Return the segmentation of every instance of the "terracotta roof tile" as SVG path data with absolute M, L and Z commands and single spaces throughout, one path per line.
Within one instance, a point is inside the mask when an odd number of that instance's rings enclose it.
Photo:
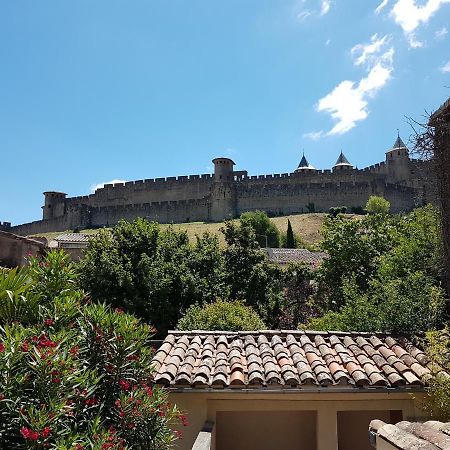
M 373 420 L 368 427 L 370 432 L 377 440 L 380 438 L 392 444 L 399 449 L 437 450 L 450 448 L 450 434 L 449 436 L 450 423 L 444 423 L 436 421 L 428 421 L 424 423 L 416 423 L 405 421 L 400 422 L 395 425 L 387 424 L 379 420 Z
M 232 332 L 210 332 L 206 331 L 184 332 L 171 332 L 156 353 L 153 360 L 155 382 L 180 388 L 187 387 L 239 388 L 274 385 L 287 388 L 314 385 L 321 387 L 340 385 L 351 387 L 377 387 L 396 388 L 404 386 L 417 388 L 422 386 L 431 375 L 428 360 L 424 353 L 405 338 L 397 338 L 380 334 L 360 333 L 287 331 Z

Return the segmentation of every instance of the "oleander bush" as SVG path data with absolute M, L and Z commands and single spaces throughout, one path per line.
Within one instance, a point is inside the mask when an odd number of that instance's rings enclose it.
M 174 428 L 186 423 L 186 418 L 168 400 L 166 391 L 151 384 L 151 362 L 153 350 L 148 342 L 155 332 L 150 326 L 142 323 L 135 317 L 102 304 L 92 303 L 76 286 L 73 268 L 64 254 L 51 253 L 42 261 L 31 259 L 30 269 L 10 272 L 3 276 L 11 289 L 14 276 L 18 279 L 16 292 L 1 285 L 0 301 L 21 298 L 14 314 L 1 314 L 0 331 L 0 448 L 17 449 L 93 449 L 97 450 L 116 449 L 169 449 L 180 435 Z M 34 303 L 26 302 L 28 295 L 42 299 L 36 310 Z M 45 288 L 47 282 L 54 297 L 50 299 Z M 28 304 L 32 310 L 32 315 L 27 310 Z M 60 274 L 58 267 L 67 273 Z

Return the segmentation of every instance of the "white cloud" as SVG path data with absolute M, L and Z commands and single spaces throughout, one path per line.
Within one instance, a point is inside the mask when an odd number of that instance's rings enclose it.
M 325 43 L 326 46 L 329 46 L 331 42 L 331 39 L 327 39 L 327 41 Z
M 325 15 L 329 12 L 331 4 L 331 0 L 322 0 L 321 4 L 320 15 Z
M 304 134 L 303 137 L 310 139 L 314 141 L 316 141 L 320 139 L 323 136 L 324 132 L 322 131 L 318 131 L 316 132 L 309 132 Z
M 113 180 L 108 181 L 92 185 L 91 188 L 91 193 L 93 193 L 98 189 L 103 188 L 105 184 L 126 183 L 126 180 L 117 179 L 113 179 Z
M 450 0 L 428 0 L 422 5 L 416 4 L 416 0 L 397 0 L 390 13 L 396 23 L 401 26 L 412 48 L 418 48 L 423 46 L 423 43 L 418 40 L 415 35 L 416 29 L 422 24 L 426 24 L 431 18 L 441 7 L 443 5 L 450 2 Z
M 446 73 L 450 73 L 450 61 L 448 62 L 442 67 L 440 68 L 441 72 Z
M 445 26 L 435 32 L 435 39 L 440 40 L 444 39 L 448 32 L 447 28 Z
M 386 7 L 389 2 L 389 0 L 382 0 L 382 1 L 375 10 L 375 13 L 378 14 Z
M 347 80 L 341 82 L 328 94 L 319 100 L 316 106 L 316 111 L 328 113 L 337 122 L 328 133 L 314 132 L 310 134 L 318 139 L 324 135 L 330 135 L 343 134 L 355 127 L 356 123 L 366 119 L 369 113 L 368 106 L 368 101 L 373 98 L 380 89 L 388 82 L 392 75 L 394 47 L 386 48 L 389 41 L 389 36 L 380 37 L 373 35 L 369 43 L 356 45 L 351 49 L 351 53 L 354 58 L 354 64 L 357 66 L 366 65 L 367 75 L 363 77 L 358 82 Z
M 351 49 L 351 53 L 354 58 L 356 58 L 355 65 L 361 65 L 366 63 L 370 63 L 379 58 L 379 55 L 378 55 L 384 44 L 388 42 L 388 36 L 383 36 L 382 38 L 378 38 L 378 34 L 374 34 L 371 38 L 370 43 L 366 44 L 357 44 Z

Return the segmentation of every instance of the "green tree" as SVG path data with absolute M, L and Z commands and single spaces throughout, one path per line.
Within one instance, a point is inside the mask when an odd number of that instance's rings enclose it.
M 176 231 L 170 227 L 162 231 L 158 224 L 138 219 L 131 223 L 123 221 L 110 230 L 101 230 L 91 241 L 83 259 L 80 264 L 80 282 L 96 301 L 103 301 L 116 307 L 122 307 L 156 326 L 161 337 L 169 328 L 174 327 L 185 310 L 192 304 L 197 303 L 202 304 L 226 295 L 223 272 L 224 262 L 217 238 L 209 235 L 198 237 L 194 245 L 190 245 L 186 232 Z
M 227 245 L 224 251 L 225 267 L 225 278 L 229 291 L 229 299 L 234 300 L 244 299 L 246 304 L 254 308 L 269 327 L 275 326 L 281 313 L 281 309 L 283 297 L 283 276 L 282 271 L 278 266 L 268 263 L 266 254 L 260 247 L 257 241 L 254 229 L 249 222 L 244 220 L 239 224 L 227 221 L 222 229 Z
M 382 197 L 378 196 L 371 196 L 368 200 L 365 207 L 366 211 L 370 214 L 388 214 L 390 209 L 390 202 Z
M 278 229 L 274 223 L 270 219 L 265 212 L 259 211 L 255 211 L 253 212 L 246 212 L 240 215 L 240 222 L 249 225 L 254 229 L 256 239 L 261 247 L 280 248 L 280 234 Z
M 187 331 L 194 330 L 203 330 L 246 331 L 262 330 L 266 328 L 264 323 L 255 311 L 240 301 L 227 301 L 219 300 L 215 302 L 204 306 L 196 305 L 189 307 L 185 314 L 180 320 L 176 329 Z
M 358 289 L 365 291 L 368 287 L 370 279 L 374 276 L 378 268 L 378 257 L 392 247 L 393 243 L 388 231 L 391 226 L 390 222 L 379 216 L 367 216 L 360 220 L 352 219 L 339 215 L 335 217 L 329 217 L 324 221 L 322 233 L 324 238 L 320 245 L 321 249 L 327 253 L 328 257 L 322 262 L 318 274 L 318 279 L 320 283 L 320 294 L 325 304 L 325 308 L 337 311 L 344 304 L 343 283 L 353 276 Z
M 296 248 L 295 236 L 294 235 L 291 224 L 290 220 L 288 218 L 288 222 L 286 236 L 286 241 L 285 248 Z

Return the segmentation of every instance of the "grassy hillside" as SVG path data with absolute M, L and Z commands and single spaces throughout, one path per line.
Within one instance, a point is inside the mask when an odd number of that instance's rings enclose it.
M 271 219 L 277 226 L 281 232 L 286 232 L 288 219 L 290 220 L 294 233 L 298 234 L 303 239 L 305 243 L 310 244 L 317 243 L 321 238 L 320 232 L 321 226 L 327 214 L 323 213 L 313 213 L 309 214 L 304 214 L 276 217 Z M 190 239 L 195 239 L 195 234 L 201 234 L 206 231 L 217 234 L 223 243 L 223 235 L 219 231 L 224 223 L 215 223 L 193 222 L 191 223 L 174 224 L 173 227 L 178 230 L 186 230 Z M 54 238 L 64 231 L 38 234 L 35 236 L 42 236 L 48 239 Z M 97 228 L 93 229 L 80 231 L 87 234 L 94 234 L 98 232 Z M 162 224 L 162 228 L 170 225 Z

